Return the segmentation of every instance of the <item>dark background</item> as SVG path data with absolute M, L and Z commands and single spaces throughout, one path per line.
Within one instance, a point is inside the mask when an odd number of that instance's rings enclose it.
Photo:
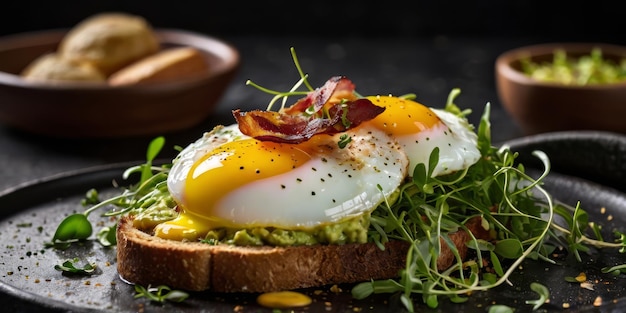
M 451 88 L 460 88 L 462 92 L 456 103 L 462 108 L 471 108 L 470 123 L 477 125 L 486 103 L 491 103 L 492 140 L 498 144 L 524 135 L 504 109 L 497 96 L 494 75 L 494 64 L 498 55 L 507 50 L 525 45 L 556 41 L 584 41 L 626 44 L 626 21 L 619 1 L 560 1 L 538 0 L 466 1 L 454 0 L 432 1 L 342 1 L 334 0 L 302 1 L 258 1 L 72 0 L 57 1 L 41 0 L 4 1 L 0 9 L 0 37 L 18 33 L 59 28 L 69 29 L 89 16 L 102 12 L 120 11 L 142 16 L 154 27 L 188 30 L 224 39 L 239 50 L 241 63 L 240 70 L 220 101 L 215 114 L 193 128 L 166 135 L 168 145 L 186 146 L 215 125 L 233 122 L 231 110 L 235 108 L 265 108 L 271 97 L 245 84 L 247 79 L 274 90 L 289 90 L 298 76 L 289 53 L 290 46 L 296 49 L 299 59 L 313 86 L 321 86 L 330 76 L 345 75 L 354 81 L 360 94 L 416 94 L 418 101 L 430 107 L 443 107 Z M 146 146 L 153 136 L 105 140 L 54 138 L 26 133 L 0 124 L 0 190 L 43 177 L 96 165 L 144 159 Z M 174 157 L 172 148 L 163 158 Z
M 144 16 L 156 27 L 182 28 L 221 36 L 240 35 L 266 35 L 271 34 L 290 35 L 351 36 L 416 36 L 420 37 L 439 36 L 530 36 L 577 40 L 597 40 L 625 42 L 624 29 L 626 25 L 623 12 L 620 8 L 620 1 L 561 1 L 539 0 L 471 1 L 448 0 L 428 1 L 340 1 L 336 0 L 300 1 L 190 1 L 140 0 L 132 1 L 110 0 L 74 0 L 64 1 L 20 0 L 4 2 L 0 15 L 0 35 L 50 28 L 65 28 L 73 26 L 87 16 L 103 11 L 124 11 Z

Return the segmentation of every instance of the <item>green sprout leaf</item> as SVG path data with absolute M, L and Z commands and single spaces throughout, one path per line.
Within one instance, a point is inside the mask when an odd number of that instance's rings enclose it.
M 86 192 L 85 196 L 80 203 L 84 206 L 93 205 L 100 203 L 98 191 L 96 189 L 92 188 Z
M 433 194 L 433 182 L 431 178 L 433 172 L 437 165 L 439 161 L 439 147 L 435 147 L 430 153 L 429 158 L 428 168 L 422 163 L 416 164 L 413 174 L 413 181 L 417 187 L 421 189 L 423 193 L 429 194 Z
M 134 297 L 136 299 L 144 297 L 151 301 L 159 303 L 163 303 L 166 301 L 177 302 L 181 302 L 185 300 L 189 297 L 188 293 L 178 290 L 173 290 L 169 287 L 164 285 L 159 286 L 154 288 L 149 286 L 147 288 L 140 285 L 135 285 L 135 289 L 136 293 Z
M 117 243 L 116 238 L 116 232 L 117 224 L 110 226 L 102 227 L 96 236 L 96 237 L 101 244 L 106 247 L 114 246 Z
M 508 306 L 504 305 L 490 305 L 488 309 L 488 313 L 513 313 L 514 311 L 514 309 Z
M 76 213 L 68 216 L 58 226 L 52 239 L 52 243 L 66 242 L 70 241 L 83 240 L 87 239 L 92 234 L 93 230 L 91 223 L 87 218 L 85 214 L 80 213 Z
M 522 256 L 523 252 L 523 245 L 519 240 L 510 238 L 512 239 L 505 239 L 498 241 L 495 245 L 495 252 L 499 255 L 509 259 L 516 259 Z
M 504 270 L 499 259 L 497 254 L 493 251 L 490 251 L 490 255 L 494 270 L 499 277 L 500 275 L 500 277 L 504 275 Z
M 539 283 L 534 282 L 530 284 L 530 286 L 531 290 L 535 292 L 539 295 L 539 299 L 533 300 L 526 300 L 525 304 L 532 304 L 533 306 L 533 310 L 536 310 L 544 304 L 549 298 L 549 291 L 547 287 Z
M 619 251 L 621 253 L 626 253 L 626 234 L 622 232 L 620 232 L 616 230 L 617 231 L 614 231 L 615 236 L 620 239 L 615 240 L 620 243 L 622 246 Z
M 153 175 L 151 169 L 152 163 L 163 147 L 165 143 L 165 139 L 162 135 L 153 139 L 149 144 L 146 154 L 146 163 L 142 166 L 141 179 L 142 182 L 147 180 Z
M 79 261 L 78 257 L 73 259 L 66 259 L 63 263 L 59 265 L 55 265 L 55 269 L 64 273 L 67 273 L 83 275 L 90 275 L 95 271 L 96 267 L 96 263 L 87 263 L 81 267 L 77 267 L 76 265 Z
M 342 149 L 346 147 L 352 140 L 352 138 L 347 134 L 342 134 L 338 143 L 339 148 Z
M 615 266 L 602 268 L 601 271 L 604 273 L 611 273 L 616 276 L 621 274 L 626 273 L 626 264 L 622 264 Z

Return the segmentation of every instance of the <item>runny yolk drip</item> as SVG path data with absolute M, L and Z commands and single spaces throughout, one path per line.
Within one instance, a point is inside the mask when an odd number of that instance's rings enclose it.
M 248 183 L 278 175 L 288 172 L 311 159 L 311 144 L 304 143 L 296 145 L 246 139 L 227 143 L 204 155 L 193 164 L 185 181 L 185 193 L 179 216 L 175 219 L 158 225 L 155 231 L 155 235 L 164 238 L 176 240 L 195 240 L 211 229 L 230 225 L 228 221 L 214 217 L 222 197 Z
M 374 104 L 379 106 L 386 107 L 385 111 L 372 120 L 367 123 L 395 136 L 399 136 L 418 133 L 431 128 L 438 123 L 440 123 L 439 117 L 427 107 L 417 102 L 411 100 L 390 96 L 369 96 L 368 99 Z

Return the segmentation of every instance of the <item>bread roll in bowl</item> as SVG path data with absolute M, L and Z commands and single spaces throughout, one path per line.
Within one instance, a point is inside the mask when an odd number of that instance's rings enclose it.
M 103 83 L 107 81 L 105 75 L 89 63 L 79 62 L 66 59 L 60 57 L 55 53 L 48 53 L 37 58 L 22 71 L 21 76 L 25 79 L 35 81 L 61 81 L 84 82 L 96 82 Z
M 97 68 L 107 76 L 127 65 L 139 59 L 157 52 L 161 48 L 150 24 L 141 17 L 123 13 L 110 12 L 98 14 L 84 20 L 69 31 L 59 45 L 58 53 L 62 57 L 72 61 L 89 63 Z
M 130 65 L 123 68 L 109 77 L 109 84 L 114 86 L 121 85 L 152 83 L 168 81 L 178 79 L 184 79 L 193 77 L 208 71 L 208 63 L 205 59 L 204 55 L 197 49 L 192 47 L 177 47 L 163 50 L 155 54 L 141 59 Z

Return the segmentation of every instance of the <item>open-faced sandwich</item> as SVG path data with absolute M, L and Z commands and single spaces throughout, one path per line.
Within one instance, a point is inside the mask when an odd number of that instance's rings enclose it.
M 153 142 L 147 163 L 130 169 L 124 174 L 140 173 L 141 178 L 112 201 L 100 203 L 115 206 L 108 214 L 119 217 L 116 234 L 118 272 L 125 281 L 140 285 L 164 285 L 182 290 L 259 293 L 355 282 L 354 297 L 364 297 L 375 292 L 403 292 L 404 303 L 410 308 L 411 294 L 418 293 L 429 306 L 436 306 L 438 296 L 444 295 L 457 300 L 476 290 L 492 288 L 505 282 L 512 271 L 527 257 L 549 260 L 553 251 L 569 240 L 582 247 L 587 244 L 614 247 L 623 245 L 588 239 L 579 228 L 574 232 L 553 222 L 558 214 L 571 221 L 580 209 L 557 206 L 541 187 L 541 177 L 531 179 L 515 161 L 516 155 L 506 147 L 498 148 L 491 146 L 488 104 L 478 129 L 468 123 L 467 113 L 453 104 L 459 90 L 453 90 L 444 109 L 429 108 L 405 96 L 381 95 L 363 96 L 356 92 L 354 83 L 345 76 L 332 77 L 321 87 L 312 89 L 303 73 L 292 91 L 276 94 L 267 110 L 233 111 L 235 123 L 217 126 L 183 149 L 171 164 L 153 165 L 152 160 L 163 144 L 162 138 Z M 540 158 L 549 170 L 548 158 L 538 151 Z M 292 105 L 286 105 L 289 96 L 299 97 Z M 281 108 L 271 110 L 282 99 Z

